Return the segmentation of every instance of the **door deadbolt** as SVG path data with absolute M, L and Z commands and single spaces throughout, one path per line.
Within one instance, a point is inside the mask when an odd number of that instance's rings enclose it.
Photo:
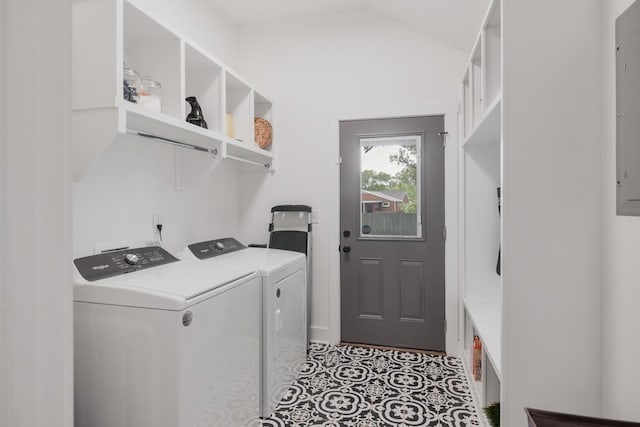
M 352 233 L 348 230 L 344 230 L 343 233 L 343 235 L 345 238 L 349 238 L 351 234 Z

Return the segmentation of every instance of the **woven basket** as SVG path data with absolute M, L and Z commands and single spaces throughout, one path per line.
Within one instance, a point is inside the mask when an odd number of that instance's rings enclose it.
M 272 143 L 273 133 L 272 126 L 270 122 L 265 119 L 261 118 L 254 118 L 255 132 L 255 141 L 258 146 L 263 149 L 270 145 Z

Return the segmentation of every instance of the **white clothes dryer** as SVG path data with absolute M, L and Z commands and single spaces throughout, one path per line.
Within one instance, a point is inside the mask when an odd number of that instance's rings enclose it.
M 222 263 L 239 267 L 244 266 L 254 269 L 262 279 L 263 297 L 261 395 L 261 417 L 270 416 L 306 362 L 307 346 L 307 313 L 306 256 L 301 253 L 276 249 L 248 248 L 232 238 L 223 238 L 189 245 L 180 255 L 182 259 L 199 259 L 206 263 Z
M 180 261 L 160 247 L 147 247 L 90 256 L 75 260 L 74 312 L 75 396 L 75 427 L 118 427 L 127 426 L 146 427 L 255 426 L 259 415 L 259 395 L 261 328 L 261 280 L 250 265 L 218 266 L 213 271 L 207 263 Z

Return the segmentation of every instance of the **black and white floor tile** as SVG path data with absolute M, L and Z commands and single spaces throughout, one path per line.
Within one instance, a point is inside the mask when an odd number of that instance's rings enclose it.
M 480 425 L 467 382 L 461 360 L 454 357 L 346 346 L 334 346 L 312 343 L 308 362 L 270 418 L 263 420 L 263 426 L 309 427 L 314 426 L 348 427 L 419 426 L 448 426 L 463 427 Z

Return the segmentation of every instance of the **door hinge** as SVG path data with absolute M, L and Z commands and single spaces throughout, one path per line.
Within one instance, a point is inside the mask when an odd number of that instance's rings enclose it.
M 444 323 L 444 332 L 445 336 L 446 336 L 448 328 L 447 320 L 445 318 Z
M 446 240 L 447 238 L 447 227 L 445 226 L 443 226 L 443 239 Z
M 439 132 L 438 135 L 443 137 L 443 143 L 442 147 L 445 148 L 446 148 L 447 142 L 447 138 L 449 134 L 449 133 L 445 131 L 443 132 Z
M 342 165 L 342 157 L 339 157 L 338 160 L 339 161 L 335 164 L 339 165 Z

